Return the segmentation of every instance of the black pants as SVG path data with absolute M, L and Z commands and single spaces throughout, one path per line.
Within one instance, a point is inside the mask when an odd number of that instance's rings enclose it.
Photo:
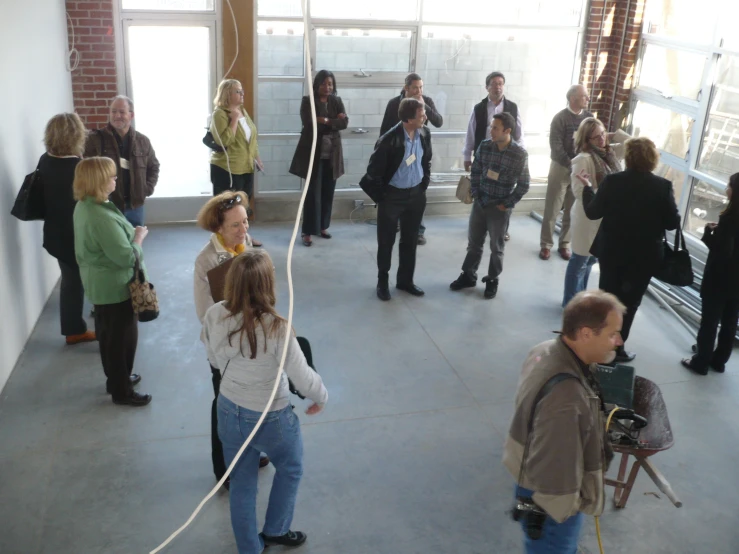
M 723 367 L 728 361 L 732 353 L 734 340 L 737 328 L 737 318 L 739 314 L 739 299 L 730 299 L 717 294 L 702 298 L 702 313 L 701 322 L 697 337 L 697 352 L 693 357 L 693 365 L 699 369 L 706 369 L 709 365 L 719 368 Z M 719 322 L 722 328 L 718 334 L 718 345 L 714 348 Z
M 212 381 L 214 392 L 214 399 L 212 403 L 211 418 L 211 444 L 213 471 L 217 480 L 221 479 L 225 473 L 227 468 L 225 462 L 223 451 L 223 447 L 218 434 L 217 407 L 217 401 L 219 393 L 221 380 L 221 374 L 219 370 L 211 365 Z
M 229 172 L 214 164 L 210 164 L 210 170 L 211 180 L 213 188 L 213 195 L 215 196 L 228 190 L 241 191 L 246 193 L 249 200 L 250 208 L 253 202 L 254 177 L 253 173 L 237 174 L 229 174 Z M 248 213 L 251 214 L 251 209 L 248 209 Z
M 138 338 L 137 317 L 134 313 L 130 298 L 123 302 L 114 304 L 95 305 L 95 322 L 96 330 L 104 372 L 107 378 L 107 385 L 114 400 L 121 400 L 131 397 L 133 390 L 130 380 L 130 376 L 133 370 Z
M 377 255 L 378 279 L 382 284 L 387 284 L 398 221 L 400 222 L 399 265 L 397 275 L 396 284 L 408 285 L 413 283 L 416 259 L 417 241 L 420 225 L 426 205 L 426 196 L 425 191 L 420 185 L 407 189 L 400 189 L 387 185 L 384 198 L 378 203 L 377 216 L 377 230 L 378 250 Z
M 333 172 L 331 160 L 318 159 L 311 178 L 307 183 L 308 188 L 303 211 L 302 234 L 307 235 L 318 235 L 321 231 L 329 228 L 331 220 L 332 208 L 336 182 L 333 178 Z
M 599 287 L 605 291 L 613 294 L 627 307 L 627 311 L 624 315 L 621 336 L 624 343 L 628 339 L 635 315 L 652 277 L 652 271 L 647 271 L 637 266 L 608 264 L 600 260 L 600 276 Z
M 58 260 L 61 273 L 60 296 L 60 307 L 61 335 L 68 336 L 83 334 L 87 331 L 87 324 L 83 317 L 84 291 L 83 285 L 79 273 L 79 268 L 75 263 L 74 265 Z

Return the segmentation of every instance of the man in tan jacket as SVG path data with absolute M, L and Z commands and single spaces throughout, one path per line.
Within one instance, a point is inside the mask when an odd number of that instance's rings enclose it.
M 540 517 L 528 518 L 529 511 L 520 520 L 524 528 L 527 554 L 536 554 L 542 552 L 575 553 L 584 514 L 600 516 L 604 507 L 604 474 L 613 455 L 606 440 L 604 407 L 593 371 L 597 364 L 610 363 L 615 355 L 615 349 L 623 344 L 620 335 L 625 306 L 612 294 L 597 290 L 581 292 L 573 298 L 564 310 L 561 337 L 538 345 L 530 352 L 524 364 L 515 400 L 515 412 L 504 448 L 503 463 L 516 480 L 519 503 L 535 507 Z M 540 538 L 529 529 L 532 523 L 539 523 Z

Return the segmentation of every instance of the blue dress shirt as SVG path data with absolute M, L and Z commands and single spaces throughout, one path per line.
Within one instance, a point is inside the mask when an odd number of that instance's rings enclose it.
M 423 179 L 423 168 L 421 162 L 424 153 L 420 137 L 420 130 L 416 130 L 412 141 L 409 135 L 405 128 L 402 129 L 405 135 L 405 151 L 403 159 L 398 169 L 389 182 L 391 186 L 401 189 L 408 189 L 419 185 Z M 407 160 L 415 153 L 415 160 L 408 165 Z

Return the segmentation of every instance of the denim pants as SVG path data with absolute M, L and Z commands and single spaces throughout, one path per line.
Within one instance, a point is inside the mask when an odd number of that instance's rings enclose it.
M 124 210 L 124 215 L 129 222 L 134 227 L 140 226 L 144 226 L 144 205 L 140 206 L 137 208 L 132 208 L 128 203 Z
M 583 512 L 579 512 L 559 524 L 548 515 L 544 523 L 542 536 L 536 540 L 529 539 L 524 530 L 524 542 L 526 554 L 577 554 L 578 541 L 583 522 L 584 516 Z M 534 491 L 518 486 L 516 492 L 517 496 L 531 497 Z M 525 523 L 521 522 L 523 528 Z
M 230 476 L 230 505 L 232 525 L 239 554 L 260 554 L 265 547 L 257 529 L 256 505 L 260 451 L 266 453 L 276 469 L 262 533 L 268 536 L 281 536 L 289 531 L 293 516 L 298 488 L 302 473 L 303 444 L 298 417 L 294 413 L 291 405 L 283 409 L 269 412 L 262 425 L 238 462 Z M 261 413 L 240 407 L 220 394 L 218 400 L 218 433 L 222 443 L 226 466 L 230 466 L 238 451 L 256 425 Z
M 573 251 L 566 270 L 564 289 L 564 295 L 562 305 L 563 309 L 576 294 L 587 289 L 588 282 L 592 267 L 597 261 L 596 257 L 588 255 L 586 256 L 575 254 Z

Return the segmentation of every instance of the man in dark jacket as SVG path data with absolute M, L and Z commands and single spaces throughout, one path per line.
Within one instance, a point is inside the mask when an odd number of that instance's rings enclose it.
M 134 227 L 144 225 L 144 206 L 145 198 L 153 194 L 159 175 L 159 164 L 149 138 L 133 129 L 132 124 L 134 116 L 133 101 L 125 96 L 115 96 L 110 107 L 110 120 L 107 126 L 91 133 L 88 138 L 85 150 L 85 157 L 96 156 L 110 157 L 116 164 L 118 172 L 117 188 L 110 196 L 110 200 L 119 208 Z
M 659 153 L 652 141 L 644 137 L 628 140 L 625 147 L 625 157 L 626 171 L 607 175 L 594 193 L 589 176 L 581 172 L 575 176 L 585 185 L 583 192 L 583 206 L 586 216 L 592 220 L 603 219 L 590 252 L 599 259 L 601 275 L 599 285 L 601 289 L 616 295 L 627 308 L 623 321 L 621 333 L 623 341 L 627 340 L 637 310 L 652 278 L 663 259 L 663 238 L 666 230 L 674 230 L 680 225 L 680 216 L 676 206 L 672 185 L 670 181 L 652 174 L 659 161 Z M 636 355 L 626 351 L 622 344 L 617 351 L 616 362 L 630 362 Z
M 432 153 L 430 133 L 424 126 L 426 117 L 423 103 L 413 98 L 405 98 L 399 103 L 398 116 L 401 121 L 380 137 L 370 158 L 366 174 L 360 182 L 360 186 L 377 204 L 378 275 L 377 296 L 384 301 L 390 300 L 389 283 L 389 273 L 397 225 L 400 220 L 401 231 L 399 250 L 399 265 L 395 287 L 416 296 L 422 296 L 425 292 L 414 284 L 414 276 L 418 231 L 426 203 L 426 190 L 429 184 Z
M 419 101 L 423 102 L 426 108 L 426 126 L 430 122 L 437 128 L 441 127 L 443 123 L 443 117 L 437 110 L 433 101 L 430 97 L 423 95 L 423 81 L 420 75 L 416 73 L 411 73 L 405 79 L 405 85 L 399 96 L 395 97 L 388 102 L 381 126 L 380 131 L 380 136 L 384 135 L 391 128 L 401 122 L 398 113 L 399 105 L 403 98 L 414 98 Z M 418 239 L 418 245 L 426 244 L 425 233 L 426 228 L 422 218 L 419 228 Z

